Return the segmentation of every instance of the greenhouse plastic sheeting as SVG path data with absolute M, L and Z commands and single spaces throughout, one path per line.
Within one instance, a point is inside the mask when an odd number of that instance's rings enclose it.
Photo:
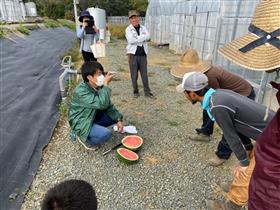
M 146 24 L 151 34 L 151 40 L 158 44 L 169 44 L 169 48 L 177 53 L 182 53 L 189 48 L 193 48 L 197 50 L 201 59 L 210 61 L 215 65 L 219 65 L 240 75 L 252 82 L 258 85 L 262 82 L 262 73 L 258 72 L 247 71 L 240 67 L 230 62 L 226 59 L 218 55 L 218 49 L 230 41 L 247 33 L 252 16 L 256 6 L 261 0 L 191 0 L 187 1 L 179 0 L 150 0 L 149 3 L 146 15 Z
M 61 73 L 60 60 L 59 56 L 66 50 L 71 47 L 75 33 L 66 28 L 36 30 L 24 38 L 14 37 L 10 39 L 0 39 L 1 76 L 0 79 L 1 88 L 0 117 L 0 170 L 1 174 L 0 183 L 0 210 L 12 210 L 19 209 L 23 200 L 26 191 L 32 182 L 40 163 L 43 148 L 48 144 L 52 136 L 53 131 L 59 118 L 58 104 L 60 103 L 60 95 L 58 78 Z
M 22 21 L 24 20 L 26 13 L 24 5 L 22 0 L 1 0 L 0 3 L 0 20 L 3 21 L 13 22 Z

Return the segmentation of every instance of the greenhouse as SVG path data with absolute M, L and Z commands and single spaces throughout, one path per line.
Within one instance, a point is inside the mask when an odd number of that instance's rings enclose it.
M 31 2 L 24 3 L 23 0 L 1 0 L 0 3 L 0 21 L 11 22 L 19 22 L 24 21 L 27 16 L 35 17 L 37 16 L 37 12 L 35 3 Z
M 145 23 L 151 34 L 151 41 L 160 45 L 168 44 L 170 49 L 180 54 L 184 52 L 188 48 L 193 48 L 197 50 L 201 59 L 205 60 L 209 60 L 212 64 L 221 66 L 242 76 L 251 82 L 258 91 L 257 99 L 260 103 L 264 101 L 266 86 L 268 79 L 274 75 L 258 72 L 246 70 L 239 66 L 233 64 L 218 54 L 218 49 L 227 43 L 241 36 L 246 33 L 256 6 L 261 1 L 257 0 L 190 0 L 186 1 L 178 0 L 150 0 L 147 10 Z

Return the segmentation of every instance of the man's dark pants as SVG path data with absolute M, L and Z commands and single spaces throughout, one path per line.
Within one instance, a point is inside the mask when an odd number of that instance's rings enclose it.
M 147 56 L 136 56 L 132 54 L 129 54 L 129 64 L 131 77 L 133 89 L 133 93 L 139 93 L 137 81 L 138 79 L 138 72 L 139 70 L 142 80 L 145 94 L 151 93 L 150 92 L 147 71 Z
M 197 132 L 200 133 L 207 135 L 212 135 L 213 133 L 214 123 L 209 117 L 207 113 L 207 111 L 203 110 L 203 123 L 201 128 L 200 129 L 196 129 Z M 224 159 L 229 159 L 232 152 L 223 134 L 222 138 L 219 143 L 217 149 L 216 154 L 219 158 Z M 253 148 L 250 138 L 247 137 L 241 134 L 238 134 L 246 150 L 252 150 Z M 249 98 L 253 100 L 254 100 L 256 95 L 255 94 L 253 87 L 252 90 L 249 96 L 246 96 Z

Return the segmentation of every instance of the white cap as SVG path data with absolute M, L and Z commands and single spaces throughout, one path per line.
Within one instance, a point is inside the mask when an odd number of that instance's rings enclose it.
M 207 76 L 203 73 L 199 72 L 190 72 L 188 73 L 187 73 L 183 76 L 182 83 L 176 87 L 177 92 L 179 93 L 183 93 L 185 90 L 190 91 L 197 91 L 202 89 L 208 85 L 208 80 Z

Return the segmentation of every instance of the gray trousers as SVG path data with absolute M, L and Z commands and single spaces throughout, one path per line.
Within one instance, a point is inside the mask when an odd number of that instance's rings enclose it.
M 133 91 L 133 93 L 139 93 L 137 81 L 138 79 L 138 72 L 139 70 L 142 80 L 145 94 L 151 93 L 150 92 L 147 71 L 147 56 L 136 56 L 132 54 L 130 54 L 128 55 L 130 71 L 132 83 Z

